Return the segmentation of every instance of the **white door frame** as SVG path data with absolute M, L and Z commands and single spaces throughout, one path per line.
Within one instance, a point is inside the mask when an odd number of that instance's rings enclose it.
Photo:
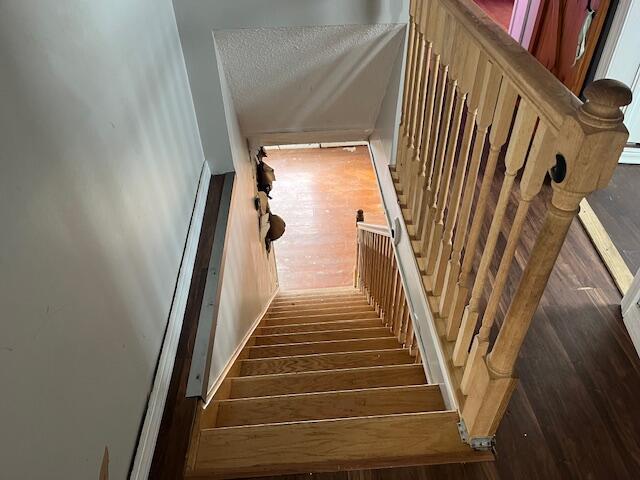
M 621 307 L 624 323 L 628 331 L 636 350 L 640 354 L 640 269 L 636 274 L 632 283 L 629 289 L 622 299 Z
M 638 54 L 636 42 L 632 37 L 637 29 L 637 14 L 640 9 L 640 0 L 619 0 L 617 8 L 595 74 L 595 80 L 606 77 L 617 78 L 628 84 L 634 94 L 634 100 L 632 104 L 622 109 L 630 122 L 638 123 L 640 116 L 640 62 L 635 68 L 635 73 L 627 71 L 621 76 L 625 77 L 620 79 L 613 61 L 620 67 L 621 55 Z M 626 147 L 623 152 L 619 162 L 629 164 L 640 164 L 640 148 L 634 147 Z M 632 62 L 622 62 L 626 65 L 632 65 L 636 63 L 634 58 Z M 625 45 L 620 45 L 621 41 L 625 42 Z M 638 141 L 637 137 L 634 141 Z

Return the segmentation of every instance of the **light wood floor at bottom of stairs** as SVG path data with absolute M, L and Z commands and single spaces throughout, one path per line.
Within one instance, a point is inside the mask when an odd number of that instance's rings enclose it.
M 454 411 L 446 411 L 440 388 L 427 382 L 423 367 L 385 326 L 361 293 L 352 289 L 285 293 L 277 297 L 209 405 L 200 411 L 193 430 L 186 474 L 188 478 L 234 478 L 299 473 L 491 460 L 491 453 L 474 451 L 460 440 L 457 428 L 458 414 Z

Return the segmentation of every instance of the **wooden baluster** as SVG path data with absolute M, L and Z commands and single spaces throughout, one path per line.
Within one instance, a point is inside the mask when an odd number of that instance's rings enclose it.
M 358 227 L 358 223 L 364 221 L 364 213 L 362 209 L 358 209 L 356 213 L 356 263 L 354 271 L 354 288 L 358 288 L 359 284 L 359 278 L 361 269 L 360 264 L 360 244 L 361 240 L 362 232 Z
M 364 286 L 367 298 L 367 302 L 371 304 L 370 285 L 370 278 L 371 274 L 370 265 L 370 255 L 369 236 L 369 232 L 365 231 L 363 233 L 363 241 L 362 245 L 364 250 L 365 257 L 364 262 L 364 276 L 363 278 L 364 282 Z
M 404 303 L 404 307 L 401 326 L 398 333 L 398 338 L 397 336 L 399 342 L 404 345 L 406 340 L 407 328 L 408 324 L 410 320 L 410 311 L 408 302 L 405 295 Z
M 409 349 L 409 355 L 414 355 L 414 343 L 415 337 L 412 317 L 409 315 L 408 319 L 407 324 L 406 332 L 404 340 L 404 347 Z
M 397 269 L 397 265 L 394 261 L 392 270 L 390 282 L 390 304 L 389 315 L 385 317 L 385 324 L 390 325 L 393 320 L 395 314 L 397 298 L 396 299 L 397 291 L 397 283 L 396 285 L 398 271 Z
M 631 92 L 625 85 L 613 80 L 599 80 L 588 86 L 584 92 L 587 102 L 572 116 L 567 117 L 557 136 L 556 149 L 556 164 L 552 171 L 553 194 L 541 229 L 538 234 L 530 256 L 510 305 L 491 353 L 487 355 L 484 369 L 471 382 L 470 393 L 465 402 L 462 415 L 471 437 L 483 437 L 493 435 L 504 412 L 515 383 L 513 371 L 519 351 L 570 226 L 579 208 L 580 201 L 594 190 L 604 188 L 609 182 L 629 135 L 622 123 L 623 117 L 620 107 L 631 103 Z
M 446 336 L 449 341 L 456 339 L 459 323 L 453 322 L 454 316 L 450 313 L 461 268 L 460 261 L 466 238 L 480 164 L 485 145 L 486 136 L 494 114 L 502 77 L 499 69 L 489 63 L 485 55 L 481 54 L 480 65 L 486 65 L 484 76 L 478 74 L 476 83 L 481 83 L 481 92 L 476 121 L 477 127 L 469 170 L 465 184 L 461 209 L 455 232 L 451 257 L 447 264 L 439 308 L 439 313 L 443 318 L 447 318 L 446 327 Z
M 438 20 L 442 17 L 438 2 L 432 1 L 429 8 L 428 23 L 426 34 L 426 39 L 430 47 L 431 55 L 427 93 L 420 150 L 420 166 L 418 183 L 421 187 L 416 190 L 411 212 L 411 217 L 414 221 L 416 238 L 422 238 L 424 223 L 423 214 L 428 202 L 426 194 L 433 165 L 432 159 L 430 155 L 432 126 L 435 110 L 435 103 L 440 67 L 440 59 L 439 46 L 435 45 L 438 33 Z
M 453 290 L 452 307 L 447 322 L 450 323 L 448 330 L 455 333 L 454 339 L 457 336 L 468 294 L 470 281 L 469 276 L 473 266 L 473 262 L 483 223 L 499 153 L 507 138 L 517 99 L 517 93 L 508 80 L 502 79 L 489 137 L 490 148 L 476 205 L 476 209 L 467 241 L 464 250 L 465 254 L 457 284 Z
M 407 54 L 405 68 L 403 95 L 403 104 L 401 116 L 401 122 L 399 127 L 400 137 L 396 154 L 396 171 L 401 181 L 405 172 L 404 158 L 408 143 L 410 110 L 411 100 L 412 73 L 414 66 L 414 57 L 416 49 L 417 37 L 416 26 L 414 20 L 417 0 L 411 0 L 410 4 L 409 33 L 408 37 L 409 41 L 407 49 Z
M 422 137 L 425 113 L 426 99 L 428 91 L 428 81 L 432 52 L 432 43 L 428 41 L 427 33 L 431 2 L 425 2 L 421 12 L 421 16 L 419 22 L 419 27 L 422 39 L 422 43 L 423 51 L 422 56 L 419 60 L 419 86 L 416 119 L 414 126 L 414 136 L 415 140 L 411 158 L 410 183 L 407 199 L 407 206 L 412 213 L 416 198 L 421 189 L 419 183 L 419 175 L 421 167 L 421 145 L 423 141 Z
M 390 304 L 389 305 L 390 296 L 389 292 L 391 280 L 392 265 L 391 260 L 391 255 L 393 255 L 392 244 L 391 246 L 390 237 L 385 237 L 385 245 L 384 266 L 385 270 L 384 277 L 385 275 L 385 280 L 383 292 L 383 297 L 384 313 L 385 317 L 389 314 Z
M 437 249 L 436 266 L 432 282 L 432 288 L 434 296 L 441 296 L 446 274 L 453 248 L 452 240 L 454 227 L 455 227 L 463 191 L 463 183 L 465 179 L 471 144 L 476 123 L 478 108 L 482 92 L 486 85 L 485 81 L 490 65 L 485 55 L 480 56 L 480 51 L 474 44 L 470 43 L 467 59 L 461 83 L 461 92 L 467 95 L 467 115 L 465 121 L 465 128 L 461 146 L 450 200 L 447 210 L 447 217 L 440 244 Z M 469 174 L 469 178 L 477 176 L 479 161 L 478 156 L 477 164 L 472 163 L 472 168 Z M 466 229 L 466 220 L 462 228 Z M 472 192 L 475 185 L 471 184 Z M 454 261 L 460 261 L 458 256 Z M 484 144 L 484 135 L 481 140 Z
M 391 323 L 388 325 L 391 332 L 395 331 L 395 326 L 399 320 L 401 312 L 401 300 L 402 286 L 400 274 L 399 269 L 396 269 L 396 273 L 394 295 L 394 310 Z
M 536 131 L 534 139 L 520 184 L 520 198 L 504 251 L 501 259 L 488 303 L 482 318 L 482 324 L 479 332 L 474 339 L 461 382 L 461 391 L 466 394 L 471 380 L 481 366 L 482 361 L 488 350 L 490 331 L 494 321 L 518 244 L 531 202 L 541 189 L 547 170 L 551 168 L 555 162 L 554 154 L 555 138 L 547 126 L 540 122 Z
M 450 23 L 451 31 L 446 35 L 442 58 L 445 67 L 442 76 L 443 80 L 442 87 L 445 92 L 445 97 L 442 106 L 442 113 L 438 123 L 438 131 L 434 131 L 434 139 L 437 139 L 436 157 L 434 166 L 433 183 L 431 193 L 431 201 L 426 215 L 423 238 L 420 250 L 421 256 L 426 258 L 429 243 L 438 207 L 440 192 L 447 188 L 444 184 L 448 182 L 447 177 L 450 170 L 444 160 L 454 99 L 454 95 L 456 83 L 455 70 L 457 65 L 456 61 L 451 62 L 454 45 L 458 46 L 460 42 L 456 30 L 456 25 L 448 16 L 444 21 Z M 449 63 L 452 69 L 449 73 Z
M 380 299 L 380 285 L 381 277 L 380 264 L 380 260 L 379 247 L 380 238 L 377 234 L 372 234 L 373 243 L 374 265 L 373 264 L 374 270 L 374 283 L 373 294 L 376 312 L 380 313 L 380 307 L 379 303 Z
M 489 271 L 491 261 L 494 255 L 496 246 L 516 175 L 524 163 L 526 157 L 537 120 L 537 115 L 525 99 L 521 99 L 508 148 L 505 160 L 506 170 L 499 196 L 472 291 L 471 299 L 464 312 L 461 327 L 456 340 L 453 355 L 453 364 L 457 366 L 463 366 L 466 361 L 472 338 L 480 312 L 479 308 L 483 290 Z
M 427 213 L 432 199 L 435 186 L 439 180 L 441 165 L 436 164 L 436 156 L 438 136 L 441 120 L 442 108 L 447 80 L 448 65 L 443 60 L 443 55 L 445 48 L 445 24 L 448 18 L 444 8 L 437 9 L 436 29 L 431 50 L 435 51 L 434 66 L 437 70 L 434 76 L 434 106 L 432 110 L 432 116 L 430 138 L 427 143 L 428 149 L 423 154 L 429 167 L 429 173 L 424 180 L 428 182 L 424 191 L 420 211 L 416 218 L 416 230 L 421 232 L 420 237 L 417 239 L 422 246 L 423 239 L 427 233 Z
M 395 322 L 393 333 L 400 342 L 400 336 L 402 329 L 405 315 L 407 310 L 406 305 L 406 299 L 403 287 L 400 290 L 400 300 L 401 308 L 399 316 L 396 323 Z
M 413 54 L 410 83 L 410 92 L 407 130 L 408 128 L 407 146 L 403 153 L 403 174 L 401 178 L 401 187 L 403 194 L 407 194 L 409 185 L 411 180 L 410 176 L 412 153 L 415 146 L 415 126 L 417 119 L 418 90 L 420 85 L 420 77 L 419 73 L 421 69 L 424 52 L 424 40 L 420 28 L 419 19 L 421 18 L 424 1 L 417 2 L 413 19 L 415 36 L 415 42 Z
M 426 275 L 433 275 L 438 257 L 440 245 L 444 230 L 444 220 L 445 208 L 450 190 L 449 186 L 451 178 L 456 150 L 458 145 L 458 138 L 464 105 L 468 94 L 473 85 L 473 81 L 477 72 L 478 50 L 471 45 L 462 30 L 458 34 L 459 44 L 457 48 L 458 56 L 462 61 L 460 65 L 456 65 L 454 74 L 462 79 L 455 84 L 455 108 L 446 156 L 445 173 L 439 193 L 437 206 L 428 246 L 426 250 Z M 451 198 L 458 196 L 466 168 L 466 160 L 467 154 L 465 153 L 458 162 L 457 176 L 455 180 Z M 462 147 L 468 149 L 473 131 L 473 120 L 471 119 L 468 123 L 472 126 L 466 128 Z M 453 213 L 453 210 L 457 210 L 457 205 L 453 209 L 449 208 L 449 213 Z M 432 278 L 432 291 L 434 283 Z

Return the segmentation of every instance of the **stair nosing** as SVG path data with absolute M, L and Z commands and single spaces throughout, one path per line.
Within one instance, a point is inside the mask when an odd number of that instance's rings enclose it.
M 299 335 L 306 334 L 327 333 L 357 331 L 369 330 L 382 328 L 387 329 L 384 325 L 377 327 L 367 327 L 348 329 L 343 329 L 325 330 L 309 332 L 303 332 L 285 333 L 277 334 L 255 335 L 255 338 L 262 337 L 270 337 L 286 335 Z M 391 335 L 392 337 L 396 338 L 395 336 Z M 386 338 L 384 337 L 377 337 L 379 338 Z M 376 337 L 370 337 L 375 339 Z M 270 328 L 269 326 L 265 328 Z M 365 338 L 371 338 L 367 337 Z
M 315 357 L 321 356 L 334 355 L 359 354 L 378 352 L 403 351 L 409 352 L 409 348 L 398 347 L 400 348 L 382 349 L 364 350 L 360 351 L 338 352 L 326 352 L 313 354 L 295 355 L 286 356 L 280 357 L 273 357 L 252 359 L 250 358 L 238 360 L 241 362 L 249 362 L 270 361 L 284 359 Z
M 397 341 L 397 337 L 391 335 L 382 337 L 360 338 L 349 339 L 329 340 L 324 340 L 308 342 L 298 342 L 282 344 L 268 345 L 254 345 L 247 347 L 250 349 L 263 349 L 277 347 L 294 346 L 313 345 L 334 343 L 343 344 L 346 342 L 356 342 L 361 341 L 372 340 L 393 339 Z M 348 353 L 346 352 L 320 352 L 323 353 Z M 269 357 L 272 358 L 286 358 L 284 357 Z M 389 350 L 387 349 L 379 349 L 382 350 Z M 399 341 L 397 345 L 400 345 Z M 362 352 L 361 350 L 356 352 Z
M 323 419 L 304 420 L 298 421 L 280 422 L 246 425 L 233 426 L 213 427 L 202 429 L 200 433 L 208 431 L 218 431 L 232 429 L 240 429 L 259 428 L 263 426 L 284 425 L 313 424 L 317 423 L 320 424 L 330 422 L 345 422 L 364 419 L 370 419 L 396 417 L 404 416 L 452 414 L 459 415 L 457 410 L 439 410 L 435 411 L 431 411 L 406 413 L 399 413 L 393 414 L 346 417 Z
M 287 372 L 275 373 L 260 375 L 248 375 L 230 376 L 225 379 L 232 382 L 239 381 L 252 381 L 257 378 L 263 379 L 267 377 L 294 376 L 298 376 L 316 374 L 323 372 L 334 372 L 337 370 L 354 370 L 377 369 L 390 369 L 413 368 L 420 367 L 424 372 L 423 363 L 411 363 L 409 364 L 401 364 L 379 365 L 358 367 L 354 367 L 339 369 L 334 369 L 316 370 L 297 372 Z
M 220 405 L 226 403 L 240 403 L 245 401 L 293 397 L 318 396 L 330 394 L 349 392 L 371 391 L 384 390 L 416 389 L 420 388 L 435 389 L 440 389 L 440 384 L 435 384 L 426 383 L 424 384 L 395 385 L 390 386 L 374 387 L 347 389 L 334 390 L 314 392 L 308 392 L 273 395 L 269 395 L 254 397 L 246 397 L 215 400 L 211 402 L 212 404 L 216 403 Z M 353 418 L 351 417 L 343 417 L 346 418 Z

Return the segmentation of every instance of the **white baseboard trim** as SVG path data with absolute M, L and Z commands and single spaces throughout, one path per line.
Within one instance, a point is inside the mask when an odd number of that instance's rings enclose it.
M 640 164 L 640 148 L 636 147 L 625 147 L 618 163 L 625 164 L 631 164 L 636 165 Z
M 277 285 L 275 289 L 265 306 L 261 312 L 256 318 L 226 364 L 225 368 L 223 369 L 218 377 L 209 389 L 204 403 L 203 408 L 206 408 L 213 398 L 218 389 L 234 364 L 254 332 L 266 314 L 271 304 L 279 291 L 279 287 Z
M 208 164 L 204 162 L 202 169 L 186 242 L 167 325 L 151 393 L 149 397 L 147 408 L 129 479 L 146 480 L 149 474 L 173 370 L 187 302 L 207 199 L 211 174 Z

